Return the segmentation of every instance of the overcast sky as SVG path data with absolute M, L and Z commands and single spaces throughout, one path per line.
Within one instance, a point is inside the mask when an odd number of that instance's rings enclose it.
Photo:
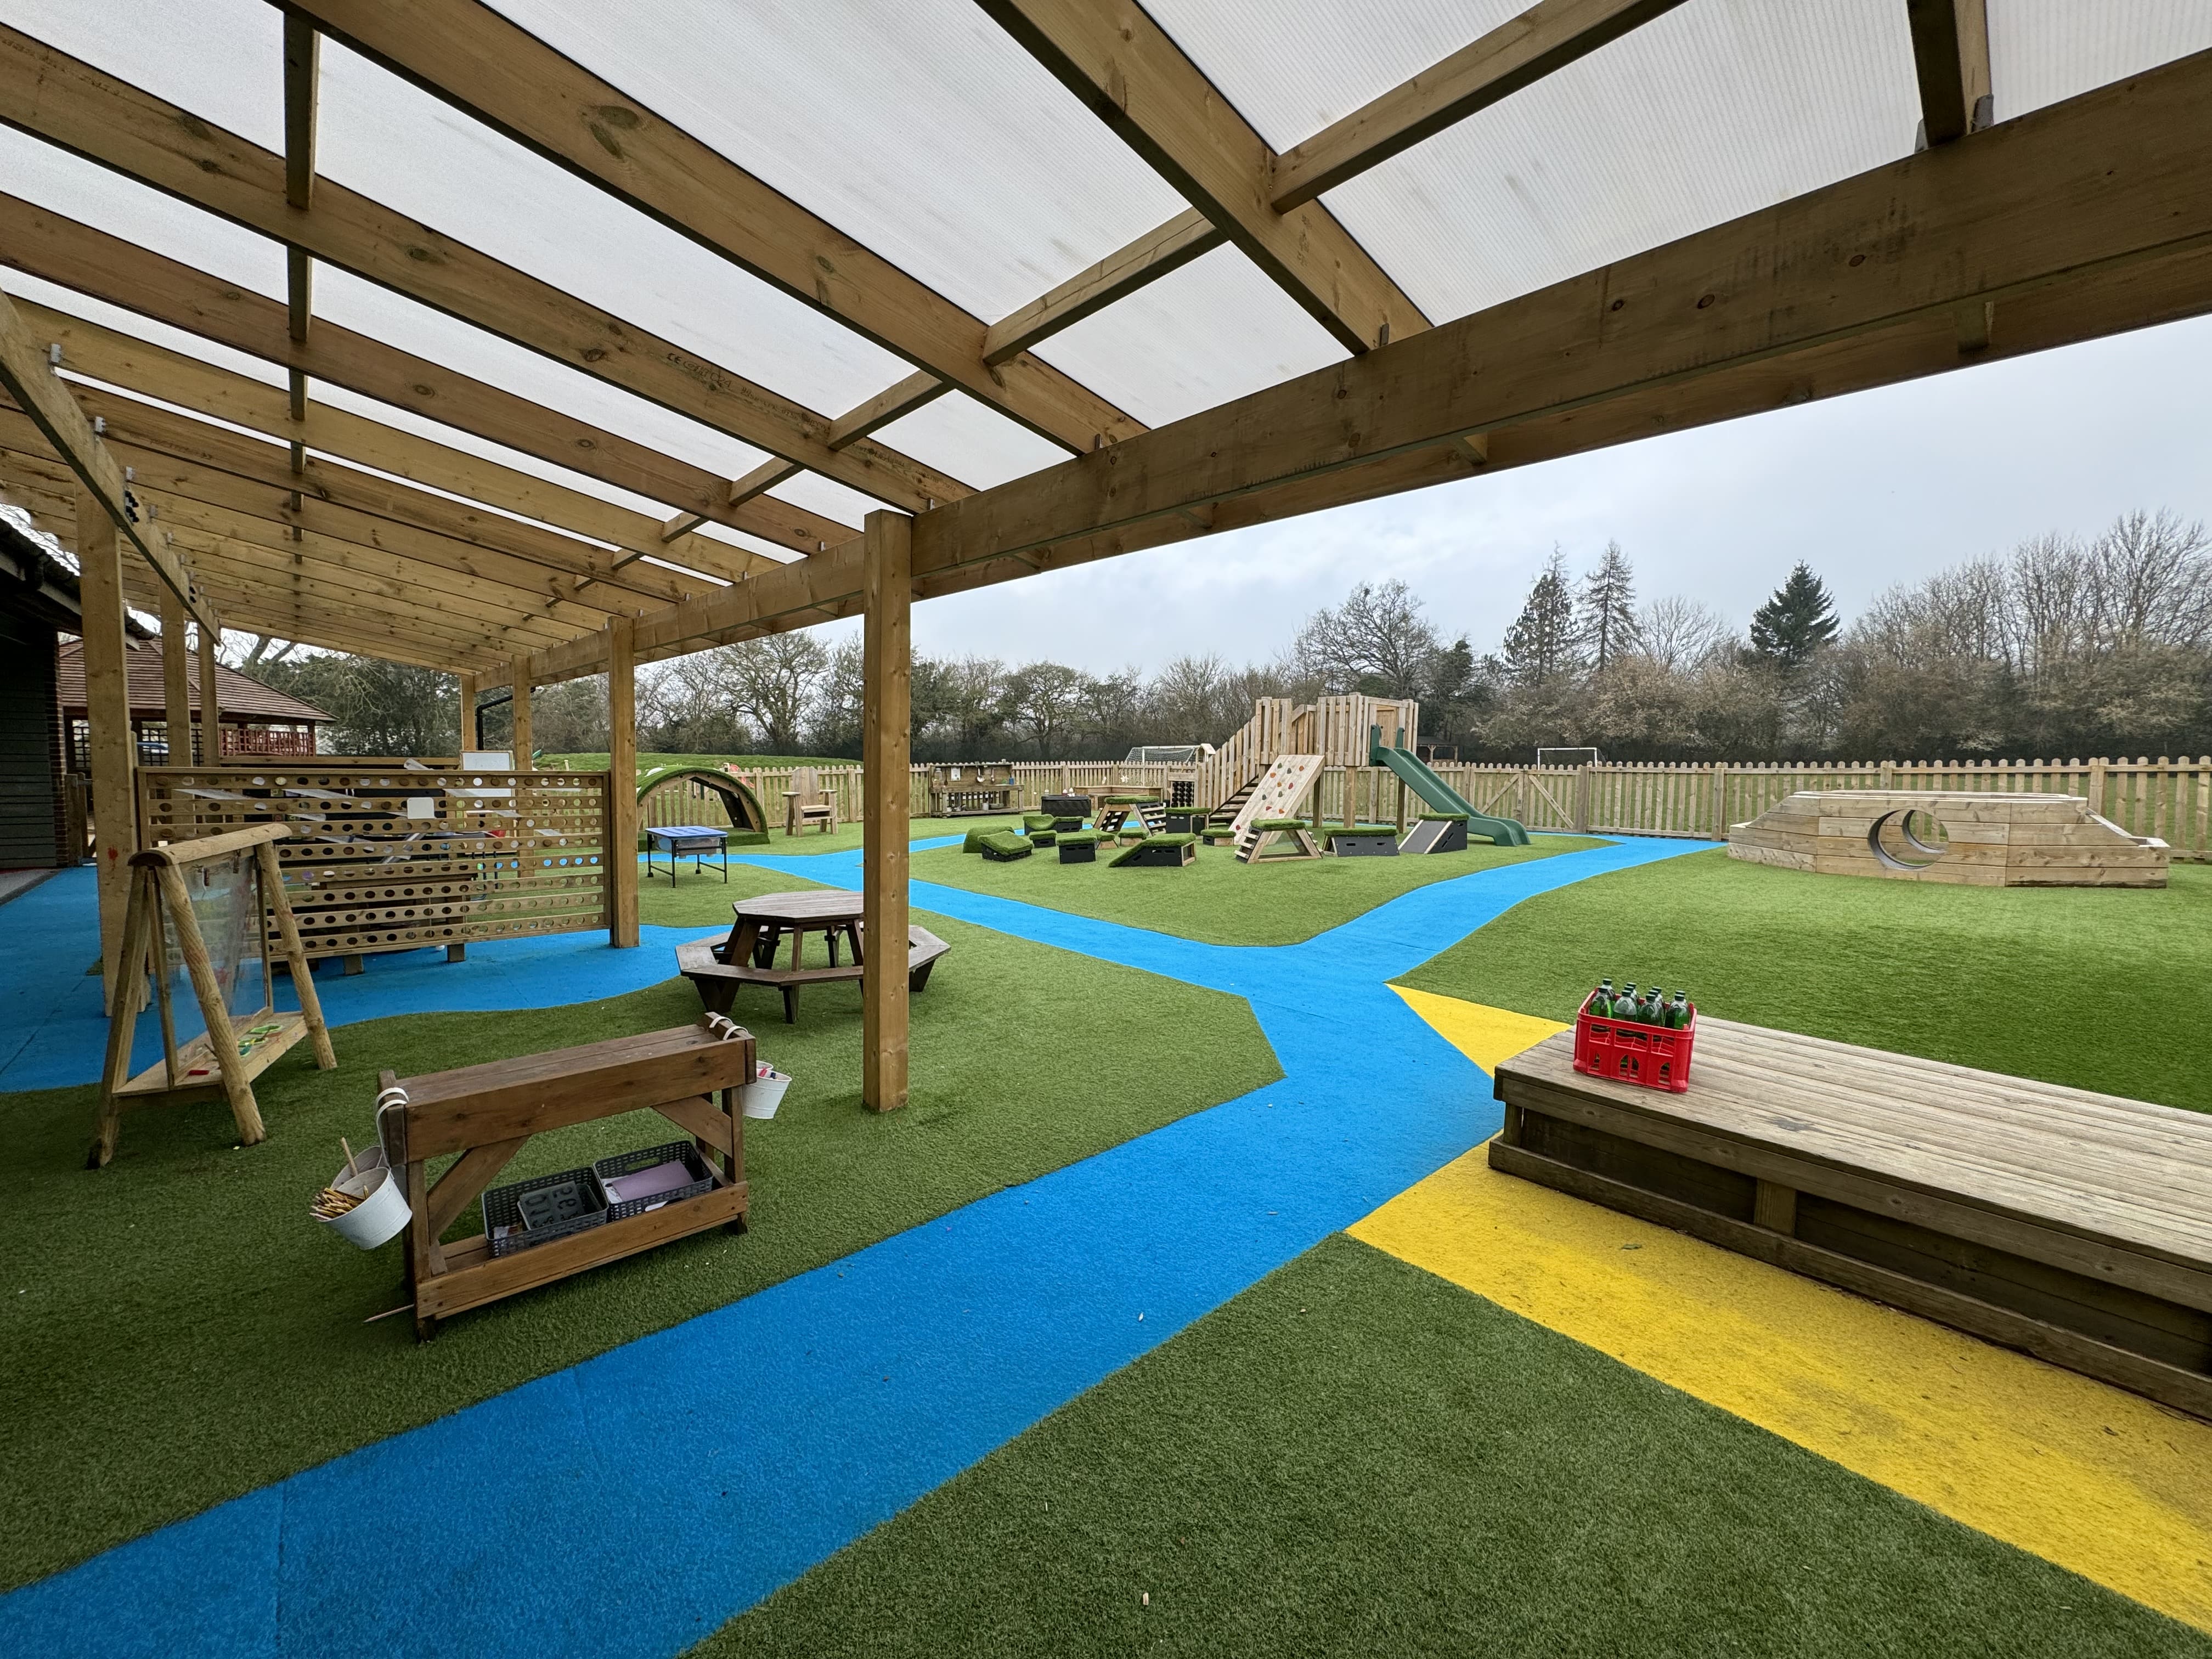
M 915 648 L 928 654 L 1057 659 L 1095 672 L 1212 652 L 1236 664 L 1273 656 L 1314 609 L 1336 602 L 1357 580 L 1401 577 L 1423 598 L 1439 628 L 1493 650 L 1555 542 L 1578 571 L 1614 538 L 1632 560 L 1642 599 L 1676 592 L 1711 604 L 1741 625 L 1798 557 L 1812 564 L 1849 616 L 1884 588 L 2049 530 L 2090 534 L 2128 508 L 2167 507 L 2186 518 L 2212 518 L 2212 317 L 1640 442 L 922 603 L 915 611 Z

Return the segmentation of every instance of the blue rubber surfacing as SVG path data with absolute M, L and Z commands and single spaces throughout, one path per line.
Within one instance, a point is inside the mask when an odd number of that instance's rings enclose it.
M 1384 984 L 1537 892 L 1705 847 L 1699 842 L 1625 842 L 1433 884 L 1299 945 L 1218 947 L 918 881 L 915 908 L 1249 998 L 1285 1070 L 1284 1079 L 711 1312 L 161 1529 L 0 1600 L 0 1650 L 92 1655 L 270 1655 L 302 1652 L 667 1656 L 680 1651 L 1161 1341 L 1494 1133 L 1499 1117 L 1486 1081 Z M 744 859 L 833 884 L 858 884 L 857 854 Z M 588 999 L 611 994 L 595 951 Z

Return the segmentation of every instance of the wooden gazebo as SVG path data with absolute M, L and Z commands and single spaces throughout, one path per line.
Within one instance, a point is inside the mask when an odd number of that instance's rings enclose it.
M 511 684 L 525 755 L 531 686 L 607 672 L 617 776 L 630 764 L 634 665 L 836 617 L 866 615 L 868 927 L 904 933 L 909 602 L 1039 574 L 1244 526 L 2199 314 L 2212 305 L 2212 27 L 2198 5 L 2104 8 L 2063 38 L 2041 11 L 1982 0 L 1857 0 L 1816 8 L 1673 0 L 1553 0 L 1454 38 L 1443 9 L 1365 0 L 1013 0 L 808 9 L 806 24 L 746 9 L 490 7 L 476 0 L 226 0 L 176 29 L 126 27 L 101 6 L 46 40 L 0 27 L 0 116 L 20 156 L 0 204 L 5 379 L 21 413 L 0 413 L 0 482 L 82 562 L 98 820 L 129 824 L 129 742 L 119 678 L 125 602 L 186 616 L 459 672 L 465 690 Z M 904 981 L 868 981 L 866 1098 L 892 1107 L 906 1095 Z M 635 943 L 635 869 L 614 859 L 613 936 Z M 632 791 L 609 790 L 609 848 L 635 838 Z

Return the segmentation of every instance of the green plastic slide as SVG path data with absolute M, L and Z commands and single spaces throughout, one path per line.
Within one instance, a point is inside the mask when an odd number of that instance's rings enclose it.
M 1487 836 L 1495 845 L 1528 846 L 1528 833 L 1518 821 L 1484 815 L 1452 789 L 1409 749 L 1384 745 L 1380 726 L 1370 726 L 1370 764 L 1387 767 L 1435 812 L 1466 816 L 1469 835 Z

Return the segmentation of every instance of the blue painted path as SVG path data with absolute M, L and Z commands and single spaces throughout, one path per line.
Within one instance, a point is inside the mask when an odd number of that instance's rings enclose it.
M 678 1326 L 176 1523 L 0 1600 L 0 1652 L 162 1656 L 319 1654 L 665 1656 L 677 1653 L 1275 1268 L 1480 1142 L 1498 1122 L 1486 1080 L 1384 985 L 1528 896 L 1611 871 L 1701 849 L 1698 842 L 1626 842 L 1429 885 L 1304 944 L 1266 949 L 1212 946 L 921 882 L 916 908 L 1248 997 L 1282 1064 L 1285 1079 Z M 834 882 L 857 880 L 856 854 L 748 860 Z

